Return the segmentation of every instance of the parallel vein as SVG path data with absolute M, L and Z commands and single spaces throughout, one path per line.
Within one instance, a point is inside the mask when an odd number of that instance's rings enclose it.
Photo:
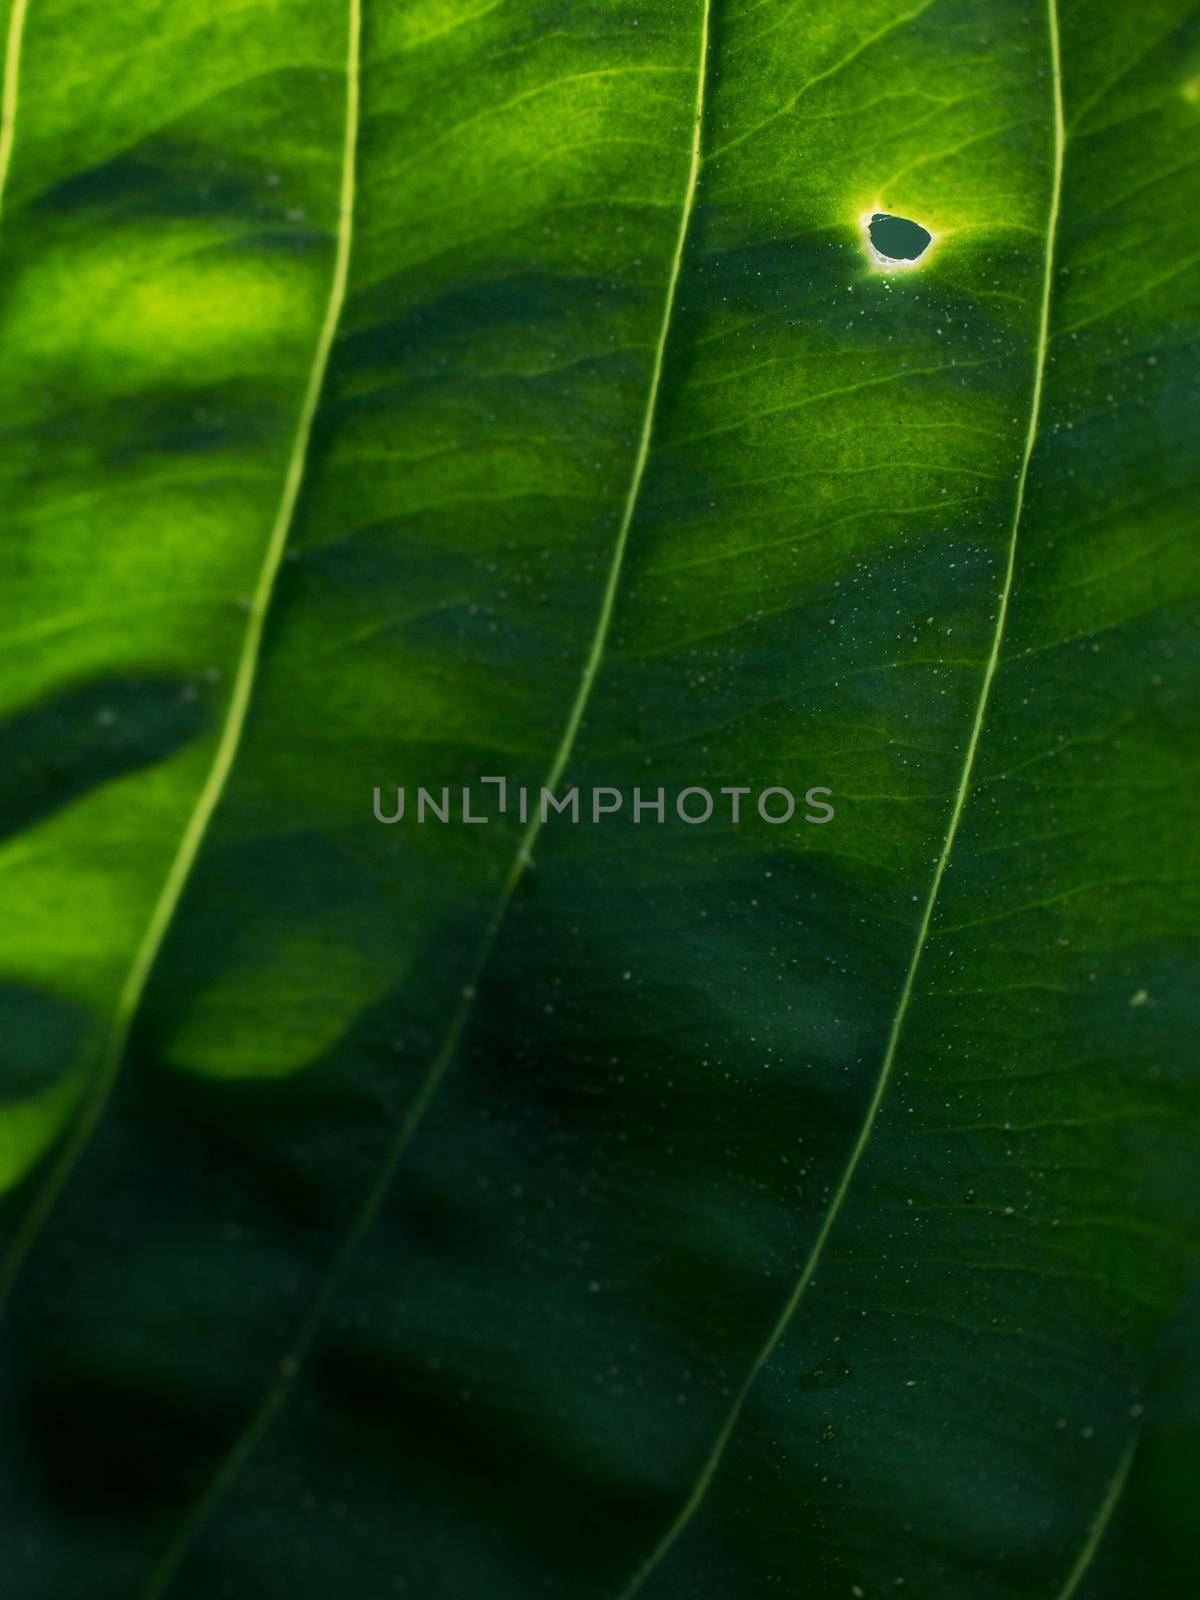
M 791 1293 L 737 1393 L 689 1495 L 675 1517 L 619 1596 L 619 1600 L 630 1600 L 663 1559 L 700 1506 L 714 1478 L 757 1377 L 785 1334 L 815 1273 L 869 1141 L 892 1074 L 945 871 L 950 860 L 970 791 L 972 776 L 993 683 L 997 672 L 1013 584 L 1017 544 L 1031 460 L 1038 432 L 1048 345 L 1055 242 L 1059 217 L 1065 142 L 1057 0 L 1047 0 L 1052 87 L 1053 171 L 1045 235 L 1043 275 L 1028 422 L 1016 486 L 1005 571 L 990 651 L 986 662 L 961 772 L 942 847 L 934 870 L 875 1086 L 856 1140 L 827 1209 L 811 1251 Z
M 283 1408 L 313 1346 L 324 1316 L 358 1247 L 375 1220 L 411 1142 L 452 1063 L 471 1014 L 474 999 L 514 893 L 529 864 L 542 825 L 539 807 L 525 828 L 464 988 L 464 997 L 364 1201 L 360 1207 L 265 1398 L 221 1462 L 149 1576 L 138 1600 L 162 1600 L 183 1564 L 193 1542 Z M 606 648 L 628 541 L 647 465 L 667 347 L 701 163 L 701 144 L 709 43 L 710 0 L 701 0 L 701 23 L 689 167 L 636 453 L 593 635 L 579 684 L 543 787 L 554 792 L 568 765 Z
M 1136 1431 L 1126 1443 L 1096 1514 L 1089 1526 L 1085 1540 L 1056 1600 L 1071 1600 L 1092 1562 L 1122 1494 L 1131 1467 L 1137 1444 Z
M 110 1095 L 148 981 L 236 759 L 256 679 L 266 619 L 303 480 L 314 421 L 346 294 L 353 232 L 359 100 L 360 0 L 350 0 L 346 112 L 335 260 L 329 296 L 314 351 L 280 497 L 249 608 L 247 624 L 224 721 L 215 754 L 118 997 L 99 1066 L 87 1088 L 76 1120 L 21 1224 L 0 1274 L 0 1309 L 30 1249 L 89 1142 Z
M 29 0 L 13 0 L 6 37 L 2 89 L 0 93 L 0 219 L 3 213 L 3 206 L 14 147 L 20 83 L 20 77 L 24 30 Z

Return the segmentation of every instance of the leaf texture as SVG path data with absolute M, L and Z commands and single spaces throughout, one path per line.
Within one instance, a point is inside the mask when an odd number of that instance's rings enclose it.
M 775 0 L 415 0 L 137 1 L 118 12 L 57 0 L 9 6 L 0 183 L 6 511 L 0 801 L 0 1183 L 5 1187 L 0 1459 L 8 1590 L 16 1596 L 487 1596 L 1061 1600 L 1179 1590 L 1196 1552 L 1173 1497 L 1193 1472 L 1197 1169 L 1196 550 L 1200 12 L 1179 0 L 858 0 L 826 7 Z M 522 786 L 830 788 L 832 824 L 522 821 L 381 827 L 371 789 L 459 786 L 499 773 Z M 865 227 L 878 212 L 917 220 L 932 242 L 909 271 L 879 263 Z

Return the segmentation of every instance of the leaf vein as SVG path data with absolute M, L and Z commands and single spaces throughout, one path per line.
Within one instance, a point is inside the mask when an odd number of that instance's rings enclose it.
M 329 297 L 313 355 L 279 501 L 248 612 L 246 628 L 224 720 L 212 761 L 117 999 L 101 1058 L 85 1095 L 79 1115 L 21 1223 L 0 1272 L 1 1310 L 25 1259 L 91 1139 L 119 1073 L 130 1032 L 152 972 L 237 757 L 256 680 L 266 619 L 302 484 L 314 421 L 346 293 L 353 228 L 358 109 L 357 28 L 352 24 L 346 119 L 336 250 Z M 351 0 L 352 17 L 357 19 L 359 0 Z
M 620 1594 L 620 1600 L 631 1600 L 689 1524 L 710 1487 L 756 1380 L 786 1332 L 817 1269 L 871 1135 L 892 1072 L 944 874 L 952 852 L 969 795 L 974 764 L 993 682 L 997 671 L 1014 576 L 1017 542 L 1032 456 L 1037 437 L 1048 346 L 1054 252 L 1060 206 L 1065 138 L 1057 0 L 1047 0 L 1053 135 L 1053 170 L 1046 226 L 1041 296 L 1028 422 L 1015 493 L 1004 582 L 990 651 L 984 672 L 956 795 L 917 931 L 917 935 L 890 1030 L 881 1068 L 861 1127 L 806 1262 L 784 1306 L 737 1393 L 691 1491 L 678 1513 Z
M 538 812 L 525 829 L 463 992 L 463 999 L 375 1177 L 262 1403 L 224 1456 L 147 1579 L 139 1600 L 162 1600 L 182 1566 L 192 1544 L 224 1493 L 230 1488 L 284 1406 L 314 1344 L 323 1318 L 359 1245 L 376 1218 L 406 1152 L 452 1062 L 471 1016 L 474 999 L 513 895 L 530 862 L 542 822 Z M 638 446 L 595 629 L 579 685 L 544 786 L 553 792 L 567 767 L 605 649 L 619 585 L 624 556 L 647 464 L 667 343 L 701 163 L 701 136 L 707 71 L 710 0 L 701 0 L 701 24 L 690 162 Z M 353 56 L 357 60 L 358 0 L 351 0 Z
M 2 93 L 0 97 L 0 217 L 2 212 L 14 147 L 20 84 L 20 75 L 25 24 L 29 0 L 14 0 L 6 37 Z
M 1119 1501 L 1129 1474 L 1136 1448 L 1137 1436 L 1136 1431 L 1128 1438 L 1095 1517 L 1089 1527 L 1085 1541 L 1056 1600 L 1070 1600 L 1077 1590 L 1094 1557 Z

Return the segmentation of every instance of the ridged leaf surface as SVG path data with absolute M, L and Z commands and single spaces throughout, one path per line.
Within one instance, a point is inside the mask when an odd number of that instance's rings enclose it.
M 9 0 L 0 146 L 0 456 L 5 512 L 0 730 L 0 1173 L 4 1204 L 0 1462 L 6 1594 L 18 1599 L 354 1597 L 1035 1600 L 1177 1592 L 1195 1563 L 1197 1171 L 1197 492 L 1200 488 L 1200 15 L 1190 0 L 249 0 Z M 508 784 L 623 791 L 619 817 L 418 825 L 415 787 Z M 681 823 L 670 802 L 686 786 L 831 790 L 833 821 Z M 911 265 L 880 260 L 868 230 L 881 213 L 920 224 L 931 243 Z M 371 804 L 403 785 L 411 813 L 384 827 Z M 630 814 L 633 789 L 668 795 L 667 820 Z

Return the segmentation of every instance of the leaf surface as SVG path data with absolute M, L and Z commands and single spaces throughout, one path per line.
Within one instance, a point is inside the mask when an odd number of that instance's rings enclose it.
M 1185 1471 L 1197 1206 L 1195 724 L 1198 15 L 1190 3 L 860 0 L 838 5 L 435 0 L 86 6 L 21 0 L 9 13 L 0 224 L 7 506 L 0 858 L 11 909 L 0 934 L 0 1180 L 7 1188 L 1 1480 L 15 1594 L 572 1597 L 1111 1597 L 1178 1583 L 1192 1555 L 1170 1495 Z M 633 819 L 450 825 L 376 822 L 371 796 L 503 775 L 516 787 L 830 789 L 831 824 Z M 871 253 L 875 216 L 915 221 L 932 243 L 903 269 Z

